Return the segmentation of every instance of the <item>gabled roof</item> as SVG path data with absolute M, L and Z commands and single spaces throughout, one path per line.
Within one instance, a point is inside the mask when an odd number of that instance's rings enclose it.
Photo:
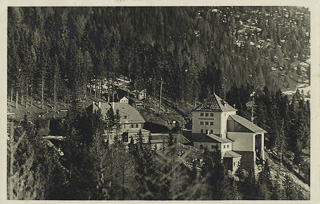
M 261 128 L 250 121 L 238 115 L 230 115 L 228 119 L 231 119 L 237 122 L 249 130 L 255 133 L 267 133 L 266 131 Z
M 126 103 L 122 103 L 117 102 L 113 103 L 101 103 L 100 107 L 102 116 L 106 116 L 108 110 L 112 107 L 113 107 L 113 110 L 115 114 L 117 109 L 118 111 L 119 109 L 120 119 L 120 123 L 145 123 L 145 121 L 141 115 L 135 108 L 130 105 Z M 93 103 L 93 112 L 99 110 L 99 104 L 97 103 Z
M 199 142 L 216 143 L 231 143 L 232 141 L 226 138 L 222 138 L 213 134 L 208 135 L 203 133 L 192 133 L 192 138 L 189 138 L 194 142 Z
M 208 98 L 200 105 L 197 108 L 196 107 L 194 111 L 209 111 L 222 112 L 237 111 L 237 109 L 236 109 L 231 106 L 225 101 L 215 94 L 213 94 Z
M 241 157 L 243 156 L 233 151 L 227 151 L 224 155 L 223 157 L 226 158 L 236 158 Z

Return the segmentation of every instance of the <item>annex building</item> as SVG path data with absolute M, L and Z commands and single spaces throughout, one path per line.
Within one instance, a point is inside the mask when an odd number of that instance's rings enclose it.
M 89 112 L 95 112 L 100 110 L 104 120 L 107 120 L 107 113 L 112 107 L 114 114 L 119 110 L 120 122 L 120 127 L 118 131 L 114 126 L 111 131 L 106 129 L 105 131 L 106 141 L 111 145 L 114 141 L 116 136 L 123 142 L 128 145 L 133 137 L 135 143 L 137 141 L 138 133 L 141 132 L 143 137 L 147 141 L 150 135 L 150 131 L 143 128 L 145 121 L 141 115 L 138 110 L 131 106 L 126 98 L 122 98 L 119 102 L 109 102 L 111 103 L 103 102 L 93 102 L 88 108 Z
M 258 163 L 264 160 L 264 134 L 267 132 L 250 121 L 236 114 L 237 110 L 215 94 L 213 94 L 200 105 L 192 111 L 192 138 L 190 138 L 195 148 L 202 149 L 206 148 L 210 151 L 220 151 L 223 162 L 234 174 L 241 162 L 244 167 L 248 169 L 250 168 L 256 170 Z

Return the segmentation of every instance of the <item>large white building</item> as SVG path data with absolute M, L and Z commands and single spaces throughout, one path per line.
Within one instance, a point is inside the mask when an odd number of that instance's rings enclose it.
M 192 137 L 193 145 L 197 148 L 202 149 L 206 148 L 210 151 L 220 151 L 223 161 L 232 172 L 236 171 L 241 162 L 245 168 L 256 169 L 258 161 L 264 160 L 264 134 L 266 131 L 244 118 L 236 114 L 237 109 L 234 108 L 215 94 L 214 94 L 192 111 L 192 131 L 193 135 Z

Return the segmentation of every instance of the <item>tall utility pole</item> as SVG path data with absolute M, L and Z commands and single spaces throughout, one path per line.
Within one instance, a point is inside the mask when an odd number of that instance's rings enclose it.
M 251 94 L 250 95 L 252 103 L 251 106 L 252 104 L 251 109 L 251 122 L 253 122 L 254 118 L 254 114 L 253 116 L 254 110 L 254 104 L 255 106 L 254 96 L 255 92 L 254 92 Z
M 160 100 L 159 105 L 159 112 L 160 114 L 161 104 L 162 90 L 163 82 L 162 78 L 161 76 L 160 90 L 160 98 L 159 102 Z

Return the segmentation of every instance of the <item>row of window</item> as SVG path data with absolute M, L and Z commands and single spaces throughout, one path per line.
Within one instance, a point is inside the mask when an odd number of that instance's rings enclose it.
M 205 132 L 203 131 L 205 130 L 201 129 L 201 133 L 206 133 L 208 134 L 209 132 L 206 128 Z M 210 130 L 210 134 L 213 134 L 213 130 Z
M 200 125 L 209 125 L 209 122 L 206 122 L 200 121 Z M 214 122 L 210 122 L 210 125 L 214 125 Z
M 229 145 L 223 145 L 224 150 L 225 148 L 229 148 Z
M 139 128 L 139 124 L 129 124 L 128 127 L 131 128 Z M 123 128 L 126 128 L 126 124 L 123 124 Z
M 210 117 L 213 117 L 214 115 L 214 113 L 204 113 L 200 113 L 200 116 L 207 116 L 208 118 L 209 114 L 210 114 Z
M 213 149 L 217 147 L 217 144 L 213 144 L 215 145 L 211 145 L 212 150 Z M 228 148 L 229 148 L 229 145 L 223 145 L 223 149 Z M 202 145 L 200 145 L 200 149 L 204 149 L 204 146 Z

